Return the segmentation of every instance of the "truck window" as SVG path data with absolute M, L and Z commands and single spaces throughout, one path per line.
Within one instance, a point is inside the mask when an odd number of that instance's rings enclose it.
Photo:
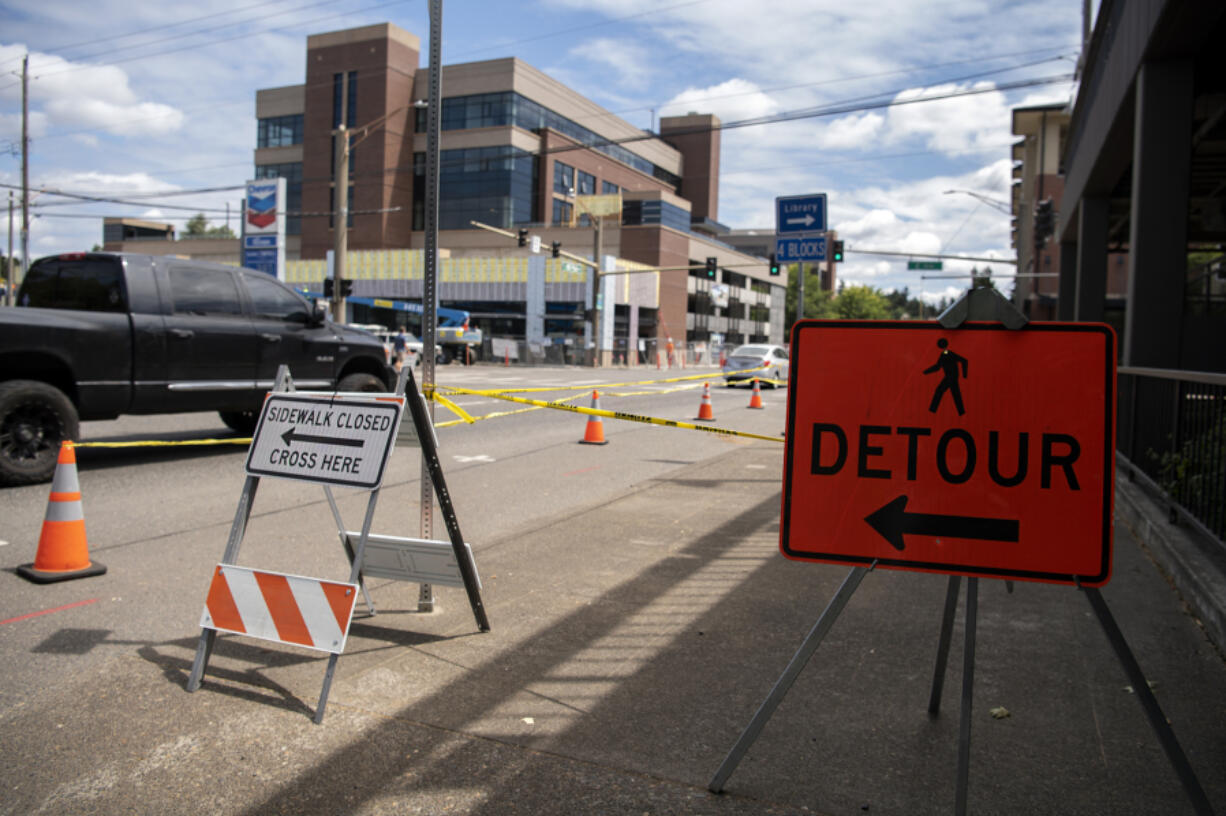
M 266 273 L 243 273 L 243 279 L 251 297 L 255 314 L 260 317 L 282 320 L 289 322 L 305 323 L 309 317 L 308 306 L 304 300 L 282 286 Z
M 122 268 L 118 261 L 105 258 L 76 258 L 72 259 L 48 258 L 35 263 L 23 283 L 17 302 L 22 306 L 106 312 L 123 312 L 127 310 Z
M 201 315 L 241 315 L 242 311 L 237 288 L 229 270 L 189 266 L 174 266 L 169 269 L 174 312 Z

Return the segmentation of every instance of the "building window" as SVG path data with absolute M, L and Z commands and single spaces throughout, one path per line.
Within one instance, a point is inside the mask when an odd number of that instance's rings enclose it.
M 279 147 L 303 144 L 303 114 L 293 114 L 284 116 L 263 118 L 258 121 L 257 148 Z
M 439 229 L 472 229 L 472 220 L 506 229 L 516 224 L 533 222 L 539 197 L 539 157 L 520 149 L 508 146 L 493 146 L 440 151 Z M 414 157 L 413 230 L 424 229 L 425 197 L 425 153 L 416 153 Z
M 344 122 L 346 127 L 351 128 L 355 126 L 356 122 L 357 70 L 333 74 L 333 129 L 338 128 L 342 123 L 342 109 L 345 115 Z
M 554 167 L 554 182 L 553 187 L 554 191 L 564 194 L 568 194 L 572 192 L 574 185 L 574 168 L 561 162 L 555 162 Z
M 569 225 L 572 213 L 572 205 L 568 202 L 558 199 L 554 199 L 553 204 L 552 223 L 555 225 Z
M 683 232 L 690 232 L 690 214 L 681 208 L 668 202 L 647 199 L 623 201 L 622 224 L 627 225 L 659 224 Z
M 577 192 L 581 195 L 593 195 L 595 192 L 595 176 L 580 170 L 577 173 Z
M 517 93 L 508 91 L 447 98 L 442 101 L 441 130 L 456 130 L 511 125 L 533 132 L 548 127 L 671 186 L 675 192 L 680 192 L 680 177 L 660 167 L 622 146 L 608 143 L 608 139 L 547 108 Z
M 601 186 L 601 193 L 607 195 L 620 193 L 621 188 L 619 186 L 608 181 L 602 181 Z
M 281 178 L 286 178 L 286 200 L 284 204 L 286 215 L 286 235 L 301 235 L 302 185 L 302 162 L 262 165 L 258 165 L 255 169 L 255 179 Z

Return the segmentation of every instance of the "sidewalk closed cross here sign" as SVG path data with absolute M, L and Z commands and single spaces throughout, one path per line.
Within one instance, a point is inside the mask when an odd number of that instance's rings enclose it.
M 301 392 L 268 394 L 248 453 L 246 472 L 253 476 L 273 476 L 341 486 L 373 489 L 379 486 L 396 437 L 404 405 L 404 397 L 390 395 L 340 394 Z
M 1017 331 L 996 324 L 970 323 L 952 331 L 934 323 L 872 321 L 807 321 L 793 329 L 781 540 L 782 553 L 794 559 L 967 575 L 1100 586 L 1110 580 L 1114 462 L 1115 356 L 1114 331 L 1104 324 L 1033 323 Z

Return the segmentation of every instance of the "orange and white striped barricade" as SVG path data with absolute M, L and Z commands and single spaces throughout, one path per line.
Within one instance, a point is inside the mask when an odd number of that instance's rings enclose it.
M 202 627 L 338 654 L 343 651 L 356 599 L 356 585 L 219 563 L 215 570 L 200 621 Z
M 267 396 L 247 455 L 247 476 L 221 563 L 216 568 L 201 622 L 202 631 L 186 688 L 190 693 L 199 689 L 218 631 L 231 632 L 329 652 L 329 660 L 313 721 L 322 722 L 337 660 L 343 649 L 358 588 L 365 592 L 362 576 L 365 551 L 382 481 L 408 403 L 426 467 L 446 520 L 458 580 L 465 588 L 481 631 L 489 631 L 470 547 L 464 543 L 442 473 L 433 426 L 409 368 L 403 366 L 393 394 L 295 392 L 288 368 L 280 367 L 274 391 Z M 236 563 L 259 482 L 263 476 L 321 483 L 352 567 L 346 583 L 240 567 Z M 330 488 L 334 485 L 363 489 L 370 492 L 361 532 L 348 535 Z M 367 594 L 368 609 L 374 611 Z

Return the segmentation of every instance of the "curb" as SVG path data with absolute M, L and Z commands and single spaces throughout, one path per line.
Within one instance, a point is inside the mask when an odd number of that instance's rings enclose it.
M 1184 529 L 1170 522 L 1165 511 L 1139 486 L 1128 479 L 1124 468 L 1118 468 L 1116 476 L 1116 514 L 1121 521 L 1129 526 L 1164 576 L 1168 578 L 1193 615 L 1199 620 L 1207 637 L 1221 655 L 1226 655 L 1226 553 L 1214 553 Z

